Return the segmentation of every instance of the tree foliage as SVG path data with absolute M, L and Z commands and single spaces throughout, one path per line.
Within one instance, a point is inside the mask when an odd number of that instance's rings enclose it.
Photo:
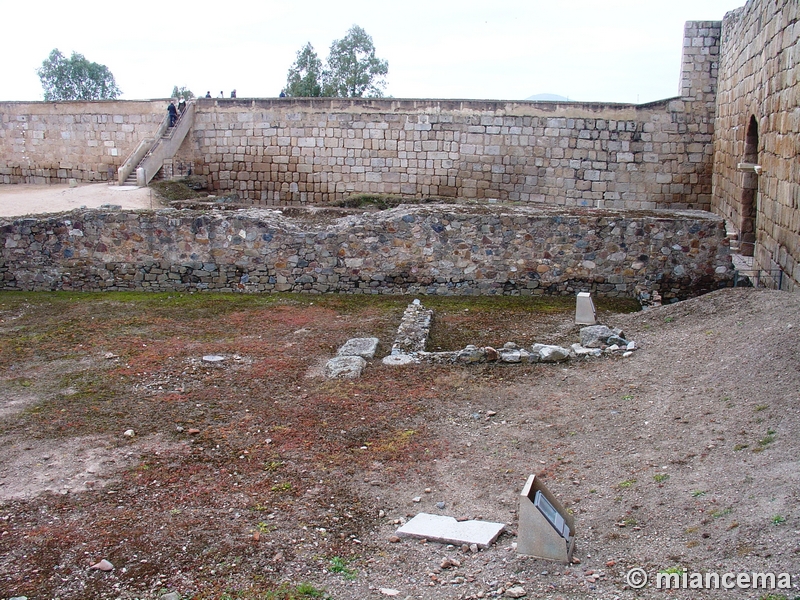
M 283 91 L 284 95 L 296 97 L 316 97 L 320 96 L 341 97 L 380 97 L 386 84 L 384 77 L 388 72 L 388 62 L 376 57 L 372 38 L 360 27 L 354 24 L 345 37 L 332 43 L 325 67 L 309 42 L 297 54 L 297 58 L 289 70 L 287 77 L 287 84 Z
M 290 68 L 287 77 L 287 84 L 283 91 L 286 96 L 295 97 L 317 97 L 322 95 L 322 84 L 323 68 L 322 63 L 311 44 L 307 43 L 297 54 L 296 60 Z
M 372 38 L 360 27 L 354 24 L 345 37 L 332 43 L 328 59 L 323 90 L 326 96 L 342 97 L 382 97 L 382 91 L 386 84 L 383 78 L 388 72 L 388 62 L 376 57 Z
M 192 99 L 196 97 L 194 93 L 191 90 L 184 86 L 179 87 L 178 85 L 174 86 L 172 91 L 171 98 L 178 98 L 182 97 L 187 100 Z
M 109 69 L 104 65 L 88 61 L 83 55 L 73 52 L 68 60 L 58 49 L 54 49 L 43 63 L 41 68 L 37 70 L 44 92 L 44 101 L 115 99 L 122 93 L 117 86 L 113 76 Z

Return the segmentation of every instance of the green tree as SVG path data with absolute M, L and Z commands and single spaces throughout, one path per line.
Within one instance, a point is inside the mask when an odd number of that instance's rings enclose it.
M 115 99 L 122 93 L 115 83 L 113 75 L 106 66 L 89 61 L 82 55 L 74 52 L 68 60 L 58 49 L 54 49 L 43 63 L 41 68 L 37 70 L 44 92 L 44 101 Z
M 348 31 L 345 37 L 332 43 L 323 80 L 323 92 L 326 96 L 341 97 L 381 97 L 386 83 L 383 78 L 388 72 L 388 61 L 375 57 L 375 49 L 372 38 L 366 31 L 354 24 Z
M 182 97 L 188 100 L 196 97 L 194 93 L 191 90 L 184 86 L 179 87 L 178 85 L 174 86 L 172 91 L 171 98 L 178 98 Z
M 297 54 L 297 58 L 288 71 L 286 87 L 282 91 L 286 96 L 295 97 L 318 97 L 322 95 L 322 77 L 323 73 L 322 62 L 318 57 L 312 45 L 308 42 Z

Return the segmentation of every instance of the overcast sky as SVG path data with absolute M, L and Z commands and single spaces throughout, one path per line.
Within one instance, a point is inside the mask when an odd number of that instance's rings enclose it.
M 367 0 L 250 0 L 222 2 L 159 2 L 145 0 L 129 3 L 91 1 L 47 2 L 2 2 L 3 34 L 0 38 L 0 100 L 42 100 L 43 92 L 36 71 L 55 47 L 66 56 L 76 52 L 111 69 L 124 99 L 167 98 L 174 85 L 186 86 L 197 95 L 225 93 L 226 98 L 235 87 L 238 97 L 277 97 L 299 49 L 309 41 L 324 61 L 333 40 L 342 38 L 354 23 L 372 36 L 378 55 L 390 63 L 385 94 L 398 98 L 446 98 L 519 100 L 541 93 L 558 94 L 577 101 L 646 102 L 678 95 L 683 27 L 686 20 L 721 20 L 726 12 L 744 5 L 744 0 L 462 0 L 406 0 L 402 2 Z

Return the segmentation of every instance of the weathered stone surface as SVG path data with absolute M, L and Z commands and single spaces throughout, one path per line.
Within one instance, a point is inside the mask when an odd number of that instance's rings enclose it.
M 596 348 L 613 343 L 608 341 L 611 337 L 621 339 L 619 330 L 614 330 L 604 325 L 594 325 L 586 327 L 580 329 L 580 342 L 583 347 L 588 348 Z M 625 344 L 628 345 L 626 340 Z
M 330 359 L 326 364 L 324 372 L 326 377 L 331 378 L 356 378 L 360 376 L 367 363 L 364 358 L 357 356 L 343 356 Z
M 365 359 L 370 359 L 374 357 L 378 346 L 379 338 L 369 337 L 367 338 L 352 338 L 348 340 L 341 346 L 337 352 L 337 356 L 359 356 Z
M 166 211 L 135 213 L 110 213 L 88 210 L 38 219 L 0 220 L 0 288 L 12 290 L 121 290 L 178 291 L 211 290 L 253 293 L 274 291 L 470 295 L 561 293 L 575 287 L 587 287 L 599 295 L 631 296 L 642 277 L 657 278 L 672 297 L 684 297 L 725 284 L 733 274 L 714 275 L 716 266 L 731 267 L 723 219 L 707 213 L 667 214 L 595 211 L 591 219 L 559 209 L 504 206 L 489 214 L 479 207 L 426 205 L 362 214 L 334 221 L 328 225 L 291 219 L 275 211 L 254 209 L 238 211 Z M 407 353 L 424 350 L 418 343 L 430 325 L 430 311 L 413 302 L 392 348 Z M 584 265 L 586 251 L 605 252 L 615 249 L 624 263 L 648 254 L 647 266 L 621 273 L 615 261 Z M 490 253 L 466 252 L 460 246 L 497 248 Z M 415 264 L 413 271 L 398 273 L 398 264 Z M 672 274 L 681 265 L 686 276 L 677 280 Z M 552 257 L 547 258 L 536 240 L 542 240 Z M 375 239 L 382 239 L 381 252 L 374 252 Z M 668 244 L 669 255 L 661 254 L 662 244 Z M 538 265 L 549 264 L 547 272 L 539 272 Z
M 480 362 L 486 359 L 486 350 L 483 348 L 479 348 L 473 345 L 468 345 L 457 354 L 457 362 L 472 363 Z
M 499 351 L 499 361 L 507 363 L 519 363 L 522 359 L 522 355 L 519 349 L 512 349 L 504 348 Z
M 573 354 L 577 357 L 594 356 L 599 356 L 602 354 L 602 350 L 599 348 L 586 348 L 576 343 L 571 345 L 571 350 Z
M 465 521 L 457 521 L 454 517 L 420 513 L 397 530 L 397 535 L 403 537 L 416 537 L 444 543 L 457 544 L 475 544 L 481 548 L 487 548 L 495 541 L 504 528 L 504 524 L 473 520 Z
M 382 364 L 392 366 L 402 366 L 416 363 L 418 361 L 413 355 L 399 353 L 386 356 L 382 360 Z
M 532 347 L 531 353 L 538 354 L 539 362 L 544 362 L 548 363 L 553 362 L 561 362 L 568 359 L 570 355 L 569 350 L 560 346 L 536 344 Z
M 415 299 L 405 310 L 392 347 L 391 354 L 423 352 L 425 348 L 430 329 L 433 311 L 424 307 L 419 299 Z

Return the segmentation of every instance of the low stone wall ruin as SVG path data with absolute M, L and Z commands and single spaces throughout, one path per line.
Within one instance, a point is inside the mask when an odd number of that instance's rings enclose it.
M 633 296 L 639 285 L 660 291 L 665 300 L 687 297 L 729 285 L 733 274 L 723 219 L 701 211 L 633 211 L 542 209 L 515 206 L 405 205 L 391 211 L 351 214 L 338 218 L 294 219 L 278 211 L 258 209 L 202 212 L 187 210 L 124 212 L 85 210 L 45 217 L 0 221 L 0 288 L 8 290 L 112 290 L 189 291 L 397 293 L 453 295 L 520 294 L 524 295 L 561 294 L 589 291 L 600 295 Z

